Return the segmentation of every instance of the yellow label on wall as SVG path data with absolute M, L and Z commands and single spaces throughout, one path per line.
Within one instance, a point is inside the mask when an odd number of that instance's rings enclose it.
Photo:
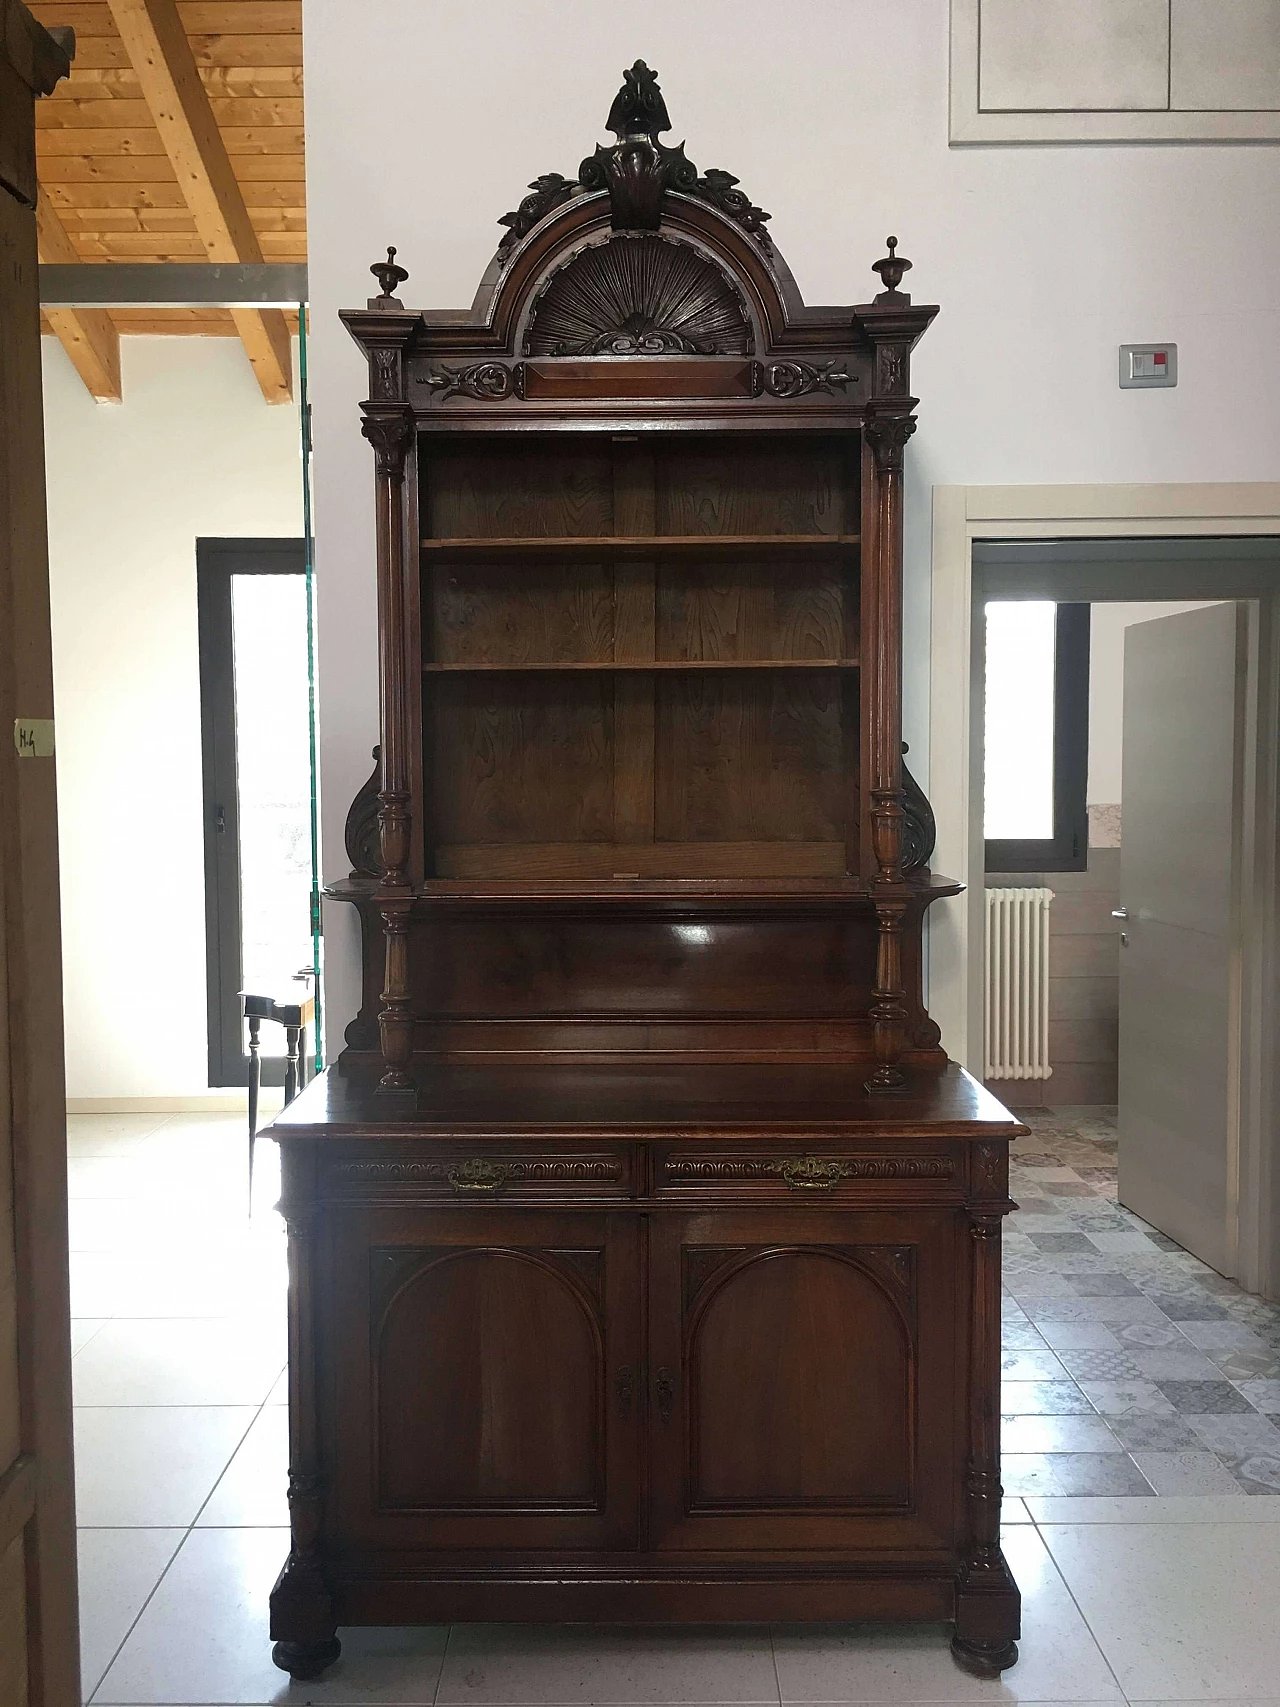
M 20 757 L 29 758 L 43 758 L 52 757 L 54 753 L 54 720 L 50 718 L 16 718 L 14 726 L 15 747 Z

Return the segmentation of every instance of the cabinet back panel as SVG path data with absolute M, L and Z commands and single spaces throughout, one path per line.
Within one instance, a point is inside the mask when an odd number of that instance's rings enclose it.
M 614 532 L 614 483 L 610 444 L 567 437 L 550 446 L 493 441 L 428 444 L 423 454 L 422 513 L 426 534 L 436 537 L 492 538 L 555 537 L 607 535 Z
M 850 723 L 846 740 L 846 702 L 856 702 L 856 690 L 837 672 L 667 674 L 656 679 L 655 838 L 663 841 L 828 841 L 842 838 L 857 783 L 850 774 L 856 741 L 856 721 Z
M 614 654 L 615 614 L 613 570 L 607 565 L 570 562 L 548 564 L 531 562 L 516 564 L 432 564 L 427 573 L 427 647 L 432 661 L 458 665 L 612 661 Z
M 845 590 L 840 571 L 830 566 L 797 562 L 780 567 L 765 560 L 729 563 L 689 562 L 659 566 L 656 585 L 656 656 L 663 660 L 699 660 L 832 659 L 846 657 Z
M 413 922 L 410 937 L 413 1010 L 421 1019 L 481 1017 L 543 1021 L 557 1015 L 587 1019 L 619 1014 L 671 1018 L 709 1014 L 854 1018 L 864 1015 L 870 1005 L 875 953 L 874 923 L 865 915 L 846 919 L 667 920 L 576 917 L 496 917 L 472 915 Z
M 436 841 L 447 843 L 595 842 L 611 840 L 614 832 L 613 683 L 608 675 L 545 676 L 496 674 L 433 677 L 426 711 L 429 753 L 427 782 L 433 806 L 431 827 Z
M 770 534 L 857 534 L 860 512 L 856 439 L 807 437 L 802 441 L 753 437 L 749 439 L 695 439 L 659 445 L 655 455 L 656 533 L 673 535 Z

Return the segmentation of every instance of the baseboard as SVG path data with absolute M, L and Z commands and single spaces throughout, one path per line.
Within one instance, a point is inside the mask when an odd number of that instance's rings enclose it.
M 247 1113 L 247 1090 L 233 1088 L 173 1097 L 67 1097 L 66 1110 L 68 1114 L 100 1114 Z M 260 1108 L 267 1112 L 277 1111 L 282 1105 L 282 1092 L 279 1087 L 264 1087 L 260 1095 Z

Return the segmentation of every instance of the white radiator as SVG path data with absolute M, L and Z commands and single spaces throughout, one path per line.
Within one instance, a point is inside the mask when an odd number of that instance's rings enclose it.
M 986 889 L 984 980 L 984 1076 L 988 1079 L 1032 1080 L 1050 1077 L 1048 1054 L 1049 911 L 1054 891 L 1039 887 L 1006 887 Z

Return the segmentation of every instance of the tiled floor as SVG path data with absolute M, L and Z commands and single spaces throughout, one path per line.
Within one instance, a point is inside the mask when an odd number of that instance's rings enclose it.
M 633 1630 L 491 1626 L 343 1632 L 344 1657 L 319 1683 L 294 1685 L 270 1664 L 266 1596 L 286 1550 L 282 1238 L 273 1203 L 275 1148 L 261 1146 L 254 1223 L 246 1228 L 242 1121 L 232 1117 L 79 1116 L 70 1121 L 75 1372 L 85 1699 L 128 1707 L 185 1707 L 189 1704 L 502 1704 L 743 1703 L 1267 1703 L 1280 1707 L 1280 1504 L 1280 1462 L 1280 1312 L 1244 1296 L 1114 1205 L 1114 1125 L 1103 1110 L 1082 1110 L 1041 1122 L 1019 1148 L 1014 1194 L 1024 1206 L 1008 1225 L 1005 1411 L 1006 1550 L 1025 1596 L 1020 1663 L 998 1683 L 980 1682 L 955 1669 L 940 1631 L 831 1626 Z

